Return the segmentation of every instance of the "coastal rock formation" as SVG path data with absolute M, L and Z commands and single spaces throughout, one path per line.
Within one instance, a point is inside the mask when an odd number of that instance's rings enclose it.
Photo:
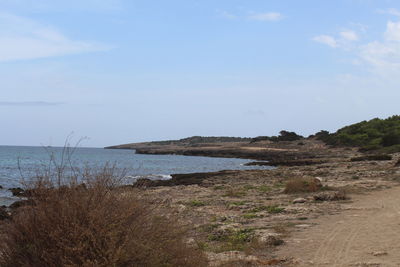
M 25 190 L 19 187 L 17 188 L 13 188 L 7 189 L 12 192 L 13 196 L 19 196 L 17 197 L 24 196 L 25 196 Z

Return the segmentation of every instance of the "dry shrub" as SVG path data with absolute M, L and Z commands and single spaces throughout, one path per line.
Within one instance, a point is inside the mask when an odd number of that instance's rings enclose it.
M 344 190 L 339 190 L 341 191 L 323 192 L 321 192 L 313 196 L 314 200 L 317 201 L 334 201 L 345 200 L 349 199 L 349 198 Z
M 96 173 L 83 171 L 78 178 L 74 170 L 66 175 L 59 173 L 55 176 L 38 176 L 29 191 L 28 197 L 32 204 L 24 207 L 18 208 L 11 221 L 5 224 L 3 233 L 4 237 L 0 246 L 0 266 L 143 266 L 206 266 L 205 256 L 198 250 L 188 245 L 185 241 L 185 233 L 177 222 L 169 219 L 166 211 L 158 207 L 150 206 L 149 201 L 130 191 L 116 188 L 117 180 L 113 174 L 113 168 L 105 168 Z M 79 185 L 78 181 L 83 179 L 86 183 Z
M 315 192 L 321 189 L 322 185 L 320 181 L 319 180 L 315 178 L 305 177 L 300 177 L 298 178 L 294 178 L 287 182 L 284 191 L 284 193 L 290 194 L 293 193 L 302 193 Z

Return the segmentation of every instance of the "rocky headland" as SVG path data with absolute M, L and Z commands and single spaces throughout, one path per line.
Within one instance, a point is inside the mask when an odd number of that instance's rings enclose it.
M 397 186 L 400 179 L 400 171 L 396 164 L 400 155 L 397 153 L 387 156 L 360 153 L 358 148 L 329 147 L 323 142 L 314 138 L 308 138 L 300 141 L 273 142 L 266 140 L 254 142 L 243 141 L 195 144 L 183 143 L 169 143 L 165 144 L 143 143 L 109 147 L 120 149 L 135 149 L 136 153 L 151 154 L 171 154 L 246 158 L 257 160 L 252 165 L 271 165 L 277 167 L 270 170 L 226 171 L 211 173 L 181 174 L 172 175 L 173 179 L 166 181 L 139 180 L 132 186 L 159 200 L 176 211 L 175 216 L 190 225 L 192 235 L 190 239 L 205 251 L 213 266 L 295 266 L 299 259 L 280 253 L 288 244 L 292 244 L 295 233 L 302 231 L 310 231 L 319 224 L 319 219 L 327 215 L 340 214 L 345 210 L 351 209 L 352 199 L 369 192 L 382 190 Z

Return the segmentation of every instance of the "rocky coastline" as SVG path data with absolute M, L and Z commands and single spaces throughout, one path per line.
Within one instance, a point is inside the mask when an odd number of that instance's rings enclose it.
M 136 149 L 136 153 L 159 154 L 172 154 L 206 156 L 225 156 L 231 151 L 230 157 L 243 157 L 257 160 L 250 165 L 271 165 L 277 167 L 266 170 L 255 170 L 223 171 L 207 173 L 173 174 L 172 179 L 155 181 L 147 179 L 140 179 L 134 184 L 120 187 L 121 192 L 141 195 L 151 198 L 161 208 L 174 210 L 174 218 L 185 223 L 190 230 L 189 242 L 192 242 L 207 254 L 211 266 L 234 266 L 238 263 L 254 266 L 289 266 L 296 259 L 275 257 L 285 244 L 292 242 L 292 233 L 314 227 L 317 219 L 326 215 L 338 214 L 349 207 L 354 196 L 398 186 L 400 179 L 399 160 L 400 154 L 393 154 L 389 157 L 366 156 L 355 149 L 328 147 L 316 140 L 304 140 L 301 145 L 296 142 L 285 142 L 278 144 L 263 142 L 252 144 L 241 142 L 225 144 L 207 144 L 197 147 L 141 144 L 111 148 L 124 149 Z M 21 202 L 17 202 L 11 207 L 1 207 L 0 212 L 0 220 L 9 220 L 14 211 L 24 206 L 33 204 L 21 198 Z M 24 195 L 26 193 L 16 189 L 16 193 Z

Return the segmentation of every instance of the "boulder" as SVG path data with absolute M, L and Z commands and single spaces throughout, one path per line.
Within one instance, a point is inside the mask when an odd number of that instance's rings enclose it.
M 303 203 L 307 202 L 308 201 L 304 198 L 298 198 L 294 199 L 292 203 L 294 204 Z
M 19 187 L 15 188 L 13 188 L 7 189 L 12 192 L 13 196 L 24 196 L 25 194 L 25 190 Z
M 349 199 L 344 191 L 330 191 L 328 192 L 321 192 L 313 196 L 314 200 L 317 201 L 333 201 L 344 200 Z

